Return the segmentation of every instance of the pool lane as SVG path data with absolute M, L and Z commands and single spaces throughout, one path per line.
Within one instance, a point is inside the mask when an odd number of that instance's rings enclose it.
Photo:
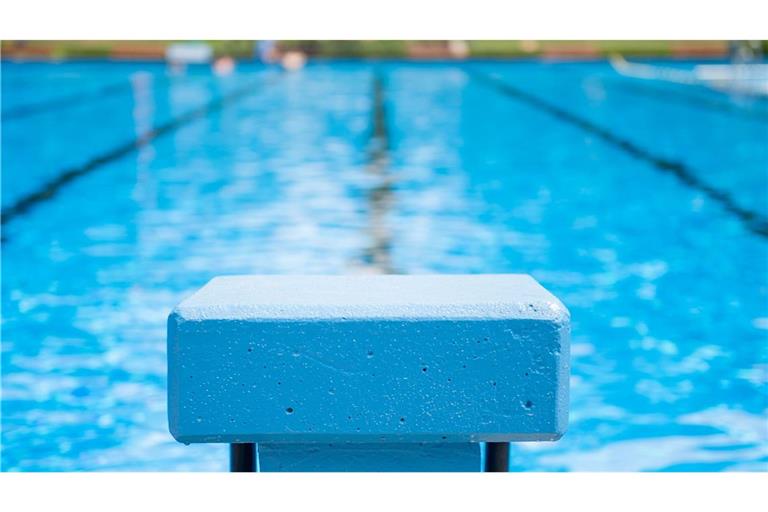
M 761 237 L 768 237 L 768 218 L 759 212 L 742 207 L 728 192 L 710 185 L 700 177 L 701 173 L 682 162 L 668 159 L 621 136 L 615 132 L 597 124 L 584 117 L 575 114 L 537 96 L 490 75 L 470 71 L 472 77 L 510 98 L 524 102 L 551 115 L 560 121 L 574 125 L 631 155 L 650 164 L 657 170 L 674 175 L 685 185 L 705 194 L 709 199 L 716 202 L 727 211 L 740 219 L 750 231 Z
M 768 215 L 768 121 L 754 117 L 728 114 L 683 102 L 663 101 L 657 98 L 630 95 L 609 85 L 617 80 L 625 80 L 608 63 L 535 64 L 524 66 L 492 66 L 476 63 L 470 69 L 497 75 L 502 80 L 596 125 L 606 128 L 618 136 L 666 160 L 679 162 L 696 171 L 700 180 L 734 198 L 741 208 L 759 213 L 765 219 Z M 704 95 L 708 91 L 712 97 L 758 112 L 764 112 L 764 101 L 681 86 L 673 89 Z M 678 65 L 691 67 L 694 63 L 681 63 Z
M 18 62 L 3 60 L 1 64 L 3 73 L 2 86 L 3 97 L 2 112 L 9 112 L 16 109 L 26 109 L 28 106 L 59 102 L 62 98 L 79 97 L 93 93 L 101 88 L 120 83 L 130 83 L 131 76 L 137 73 L 146 73 L 153 74 L 162 72 L 162 66 L 136 66 L 132 64 L 112 65 L 97 62 L 85 63 Z
M 260 92 L 261 88 L 269 86 L 271 81 L 255 81 L 237 88 L 237 89 L 141 133 L 137 138 L 110 149 L 105 153 L 97 155 L 80 166 L 60 171 L 53 179 L 43 184 L 36 190 L 18 199 L 11 205 L 3 209 L 0 219 L 3 224 L 9 222 L 22 215 L 37 204 L 51 199 L 59 192 L 61 188 L 80 177 L 101 168 L 106 164 L 123 157 L 145 146 L 158 137 L 171 133 L 183 126 L 219 110 L 232 105 L 250 95 Z
M 79 92 L 65 96 L 61 96 L 47 100 L 15 106 L 3 110 L 1 116 L 3 121 L 6 122 L 21 118 L 43 113 L 48 113 L 52 111 L 77 105 L 86 102 L 97 101 L 103 97 L 115 94 L 129 94 L 132 90 L 132 86 L 130 82 L 126 80 L 122 80 L 118 82 L 102 86 L 96 89 L 84 92 Z
M 120 94 L 103 96 L 60 110 L 51 110 L 3 124 L 2 137 L 3 148 L 13 148 L 1 154 L 4 176 L 12 175 L 14 179 L 5 179 L 2 190 L 2 208 L 6 208 L 41 189 L 41 184 L 55 181 L 64 170 L 82 167 L 99 155 L 107 154 L 127 142 L 141 137 L 144 132 L 185 114 L 191 105 L 202 105 L 228 93 L 241 84 L 241 76 L 218 78 L 198 70 L 185 76 L 168 76 L 164 67 L 150 66 L 144 69 L 119 65 L 106 68 L 102 65 L 94 67 L 85 66 L 77 79 L 67 76 L 68 89 L 74 93 L 79 82 L 81 91 L 90 81 L 113 82 L 116 76 L 131 82 L 131 92 L 128 96 Z M 56 97 L 56 87 L 37 85 L 18 86 L 13 73 L 18 67 L 3 62 L 2 78 L 4 95 L 12 105 L 20 101 L 12 98 L 25 97 L 24 103 L 30 102 L 29 96 Z M 146 126 L 140 121 L 148 116 L 152 116 L 152 125 Z M 63 86 L 61 78 L 55 78 L 54 84 Z M 252 77 L 257 79 L 262 70 L 257 70 Z

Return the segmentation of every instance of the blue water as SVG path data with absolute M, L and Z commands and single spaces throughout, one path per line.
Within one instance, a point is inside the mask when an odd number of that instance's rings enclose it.
M 697 87 L 621 77 L 607 63 L 315 63 L 296 73 L 243 64 L 231 76 L 217 77 L 204 67 L 173 76 L 159 63 L 2 63 L 2 206 L 5 215 L 32 193 L 49 190 L 5 221 L 2 233 L 2 469 L 7 471 L 126 470 L 225 470 L 226 446 L 177 445 L 166 429 L 165 319 L 172 306 L 215 275 L 239 273 L 530 273 L 568 305 L 573 320 L 570 428 L 561 442 L 513 445 L 510 466 L 517 471 L 646 470 L 768 470 L 768 236 L 758 228 L 768 215 L 768 102 Z M 220 98 L 230 98 L 218 107 L 164 131 L 133 150 L 109 157 L 113 150 Z M 688 181 L 653 163 L 653 158 L 677 162 L 697 179 Z M 544 103 L 509 96 L 482 77 L 513 86 Z M 384 112 L 385 143 L 374 129 L 376 108 Z M 60 186 L 50 187 L 64 172 L 88 168 Z M 627 141 L 650 157 L 640 157 L 615 140 Z M 374 82 L 381 85 L 383 102 L 377 108 Z M 611 134 L 606 139 L 573 119 Z M 573 116 L 563 120 L 542 104 Z

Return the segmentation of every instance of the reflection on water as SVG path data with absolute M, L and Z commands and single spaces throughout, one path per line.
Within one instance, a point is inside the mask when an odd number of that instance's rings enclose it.
M 69 184 L 60 193 L 3 226 L 2 269 L 2 469 L 7 470 L 225 470 L 226 447 L 177 445 L 168 434 L 166 414 L 165 319 L 172 306 L 215 275 L 239 273 L 462 272 L 531 272 L 570 307 L 573 323 L 570 432 L 558 443 L 515 444 L 511 462 L 514 470 L 768 470 L 768 245 L 703 194 L 538 109 L 498 94 L 454 64 L 318 64 L 284 76 L 266 68 L 242 66 L 231 76 L 216 79 L 204 70 L 169 78 L 161 66 L 4 64 L 2 77 L 4 105 L 23 105 L 54 98 L 63 68 L 93 84 L 126 82 L 130 86 L 82 105 L 4 122 L 2 134 L 3 207 L 59 172 L 249 83 L 254 92 L 203 118 L 183 126 Z M 743 115 L 744 99 L 736 109 L 699 108 L 700 101 L 659 101 L 653 94 L 629 96 L 607 64 L 468 64 L 619 132 L 620 136 L 689 165 L 746 207 L 762 208 L 766 182 L 765 120 L 759 115 Z M 672 99 L 692 92 L 681 86 Z
M 660 437 L 650 436 L 642 438 L 611 441 L 601 446 L 590 447 L 565 454 L 542 455 L 541 462 L 546 466 L 561 467 L 570 471 L 603 471 L 607 468 L 617 471 L 691 470 L 699 467 L 713 469 L 727 469 L 737 471 L 765 471 L 765 460 L 768 455 L 768 447 L 765 442 L 766 432 L 765 418 L 723 405 L 717 407 L 677 417 L 676 422 L 681 425 L 700 426 L 718 433 L 703 433 L 695 435 L 671 435 Z M 642 420 L 657 425 L 664 425 L 664 418 L 651 416 Z M 617 411 L 616 419 L 633 420 L 628 414 Z
M 394 179 L 389 170 L 389 162 L 388 153 L 390 148 L 385 105 L 384 85 L 380 76 L 376 75 L 373 80 L 372 107 L 372 135 L 369 151 L 369 161 L 366 170 L 372 181 L 371 187 L 367 193 L 369 212 L 369 221 L 366 231 L 370 242 L 362 257 L 363 268 L 371 272 L 386 274 L 396 273 L 392 266 L 391 259 L 392 236 L 388 216 L 393 208 L 394 194 Z

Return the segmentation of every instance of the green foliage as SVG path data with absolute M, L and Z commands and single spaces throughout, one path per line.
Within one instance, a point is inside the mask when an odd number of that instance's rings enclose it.
M 723 41 L 665 41 L 643 40 L 583 41 L 527 41 L 505 40 L 467 40 L 470 58 L 533 58 L 543 55 L 565 55 L 606 57 L 613 54 L 619 54 L 629 57 L 652 56 L 663 57 L 675 54 L 715 54 L 727 51 L 727 43 Z M 2 49 L 8 55 L 24 52 L 24 48 L 36 50 L 31 54 L 61 59 L 72 58 L 106 58 L 116 54 L 129 56 L 134 48 L 161 59 L 163 48 L 174 41 L 92 41 L 30 41 L 24 42 L 2 41 Z M 407 58 L 417 41 L 387 40 L 284 40 L 277 43 L 281 51 L 296 50 L 303 51 L 311 57 L 340 58 Z M 206 42 L 212 46 L 215 56 L 229 56 L 240 59 L 253 59 L 255 42 L 248 40 L 214 40 Z M 768 55 L 768 41 L 761 41 L 763 53 Z
M 587 53 L 591 52 L 598 55 L 605 56 L 617 53 L 628 56 L 665 56 L 670 54 L 670 45 L 668 41 L 635 40 L 601 41 L 527 41 L 501 40 L 476 40 L 469 42 L 470 53 L 471 57 L 489 58 L 534 57 L 541 54 L 552 53 L 563 53 L 583 51 Z
M 86 58 L 105 58 L 110 56 L 110 46 L 105 44 L 83 45 L 75 43 L 69 43 L 55 47 L 52 57 L 59 59 Z
M 213 49 L 214 54 L 216 57 L 223 56 L 230 56 L 236 58 L 249 58 L 253 56 L 255 42 L 250 40 L 213 40 L 207 42 Z
M 522 57 L 534 55 L 532 53 L 524 50 L 520 41 L 497 40 L 476 40 L 468 42 L 470 56 L 478 58 L 493 58 Z
M 613 41 L 593 41 L 600 48 L 602 55 L 619 54 L 626 56 L 666 56 L 670 54 L 670 46 L 669 41 L 639 40 L 632 41 L 624 40 L 617 40 Z

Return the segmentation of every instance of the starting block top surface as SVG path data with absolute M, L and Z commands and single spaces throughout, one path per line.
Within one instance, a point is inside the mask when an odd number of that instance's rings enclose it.
M 335 276 L 259 276 L 253 275 L 216 277 L 177 307 L 175 313 L 186 320 L 226 319 L 239 320 L 304 320 L 401 319 L 474 319 L 481 320 L 506 318 L 563 321 L 568 314 L 563 305 L 530 276 L 518 274 L 486 275 L 417 275 Z

